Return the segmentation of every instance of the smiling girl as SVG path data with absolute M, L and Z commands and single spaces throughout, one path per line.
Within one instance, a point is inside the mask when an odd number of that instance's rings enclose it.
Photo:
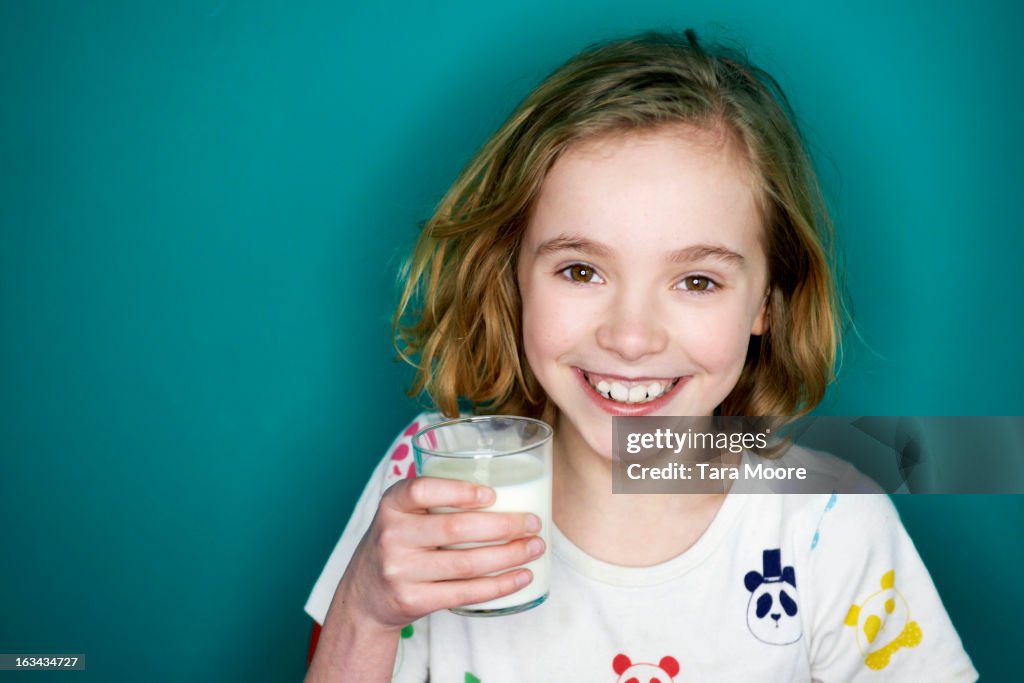
M 425 227 L 412 259 L 395 326 L 402 351 L 419 368 L 413 394 L 425 390 L 439 412 L 424 413 L 398 437 L 376 470 L 305 608 L 322 628 L 306 680 L 399 681 L 724 681 L 973 680 L 977 677 L 927 572 L 885 495 L 612 495 L 612 417 L 618 415 L 798 415 L 816 406 L 831 378 L 838 339 L 837 300 L 829 266 L 829 225 L 813 171 L 776 81 L 734 53 L 704 48 L 689 31 L 683 36 L 650 34 L 589 48 L 565 64 L 532 92 L 465 169 Z M 536 518 L 526 514 L 483 512 L 495 495 L 489 488 L 446 479 L 411 478 L 410 437 L 426 425 L 459 415 L 460 396 L 478 412 L 543 418 L 555 428 L 552 544 L 544 548 Z M 522 563 L 551 552 L 551 599 L 534 610 L 496 619 L 466 619 L 445 610 L 510 595 L 532 579 Z M 861 475 L 822 454 L 807 454 L 847 483 Z M 439 546 L 497 541 L 495 545 L 453 551 Z M 428 515 L 428 507 L 463 508 L 452 515 Z

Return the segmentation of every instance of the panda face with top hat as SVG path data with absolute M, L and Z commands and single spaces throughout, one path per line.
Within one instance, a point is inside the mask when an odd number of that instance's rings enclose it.
M 785 645 L 798 641 L 803 633 L 798 616 L 798 599 L 796 589 L 795 569 L 791 566 L 781 567 L 780 549 L 763 550 L 762 573 L 751 571 L 744 576 L 744 585 L 750 593 L 747 612 L 747 622 L 748 628 L 754 636 L 763 642 L 775 645 Z

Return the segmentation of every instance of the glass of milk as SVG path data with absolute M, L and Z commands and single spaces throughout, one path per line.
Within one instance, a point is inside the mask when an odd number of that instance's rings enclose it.
M 542 556 L 521 566 L 532 570 L 533 580 L 526 587 L 512 594 L 493 600 L 451 609 L 453 613 L 466 616 L 500 616 L 518 613 L 540 605 L 548 597 L 548 579 L 550 566 L 552 475 L 551 427 L 539 420 L 512 416 L 475 416 L 442 423 L 420 430 L 412 439 L 418 475 L 470 481 L 491 487 L 496 493 L 495 503 L 484 509 L 488 511 L 533 513 L 542 521 L 540 535 L 547 548 Z M 498 543 L 474 543 L 445 546 L 446 550 L 469 548 Z M 430 513 L 447 513 L 460 511 L 456 508 L 430 508 Z

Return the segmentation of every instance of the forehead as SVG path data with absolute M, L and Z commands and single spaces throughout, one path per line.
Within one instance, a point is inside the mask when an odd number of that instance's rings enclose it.
M 665 246 L 683 246 L 689 242 L 716 242 L 738 247 L 760 242 L 762 218 L 758 208 L 755 174 L 735 138 L 720 127 L 711 129 L 675 124 L 650 130 L 615 133 L 575 143 L 558 158 L 546 177 L 534 205 L 527 233 L 527 241 L 539 241 L 563 232 L 575 232 L 621 244 L 627 235 L 632 240 L 667 242 Z

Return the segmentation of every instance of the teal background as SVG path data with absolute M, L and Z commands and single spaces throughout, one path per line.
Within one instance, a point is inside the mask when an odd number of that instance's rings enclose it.
M 834 414 L 1023 414 L 1020 288 L 1022 153 L 1017 35 L 1024 21 L 1020 4 L 1005 2 L 799 2 L 615 0 L 382 4 L 184 1 L 171 3 L 5 2 L 0 9 L 0 397 L 0 652 L 85 652 L 89 669 L 75 680 L 299 680 L 311 623 L 302 607 L 376 459 L 417 407 L 401 393 L 410 374 L 394 361 L 388 334 L 397 267 L 422 221 L 467 159 L 534 84 L 571 54 L 591 42 L 648 28 L 696 28 L 733 37 L 783 83 L 811 140 L 843 242 L 857 328 L 823 412 Z M 1018 670 L 1024 497 L 902 497 L 895 501 L 984 680 L 1013 680 Z

